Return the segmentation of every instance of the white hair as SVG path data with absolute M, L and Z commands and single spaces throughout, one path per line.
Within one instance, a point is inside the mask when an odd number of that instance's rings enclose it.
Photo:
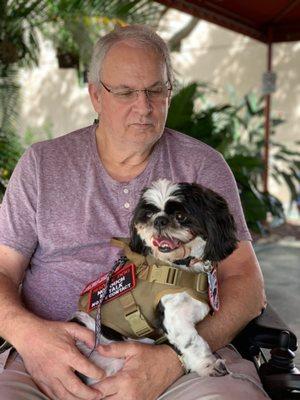
M 173 193 L 179 189 L 178 184 L 172 182 L 166 179 L 160 179 L 152 183 L 151 186 L 144 192 L 142 196 L 145 201 L 154 205 L 160 209 L 160 210 L 164 210 L 166 203 L 170 200 L 178 200 L 178 196 L 174 196 Z
M 104 60 L 107 53 L 114 44 L 127 40 L 131 40 L 143 46 L 147 46 L 152 48 L 160 55 L 166 66 L 168 80 L 172 85 L 173 81 L 173 72 L 171 63 L 170 54 L 168 47 L 164 40 L 149 27 L 145 25 L 131 25 L 124 27 L 118 27 L 113 31 L 104 36 L 98 40 L 94 47 L 88 74 L 88 82 L 99 86 L 100 82 L 100 76 Z

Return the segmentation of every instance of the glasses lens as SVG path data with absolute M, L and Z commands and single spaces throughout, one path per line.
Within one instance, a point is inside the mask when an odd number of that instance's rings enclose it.
M 150 89 L 109 89 L 104 86 L 104 87 L 120 101 L 125 103 L 128 102 L 135 101 L 138 97 L 141 92 L 144 92 L 147 97 L 149 101 L 158 101 L 165 100 L 168 96 L 171 89 L 169 83 L 164 84 L 160 84 Z
M 125 90 L 117 90 L 113 92 L 112 92 L 119 100 L 124 101 L 130 101 L 134 100 L 137 96 L 137 92 L 135 90 L 131 90 L 125 89 L 127 90 L 123 89 Z
M 149 99 L 154 100 L 162 100 L 167 98 L 169 91 L 168 87 L 165 85 L 160 85 L 160 86 L 150 89 L 147 90 L 147 92 Z

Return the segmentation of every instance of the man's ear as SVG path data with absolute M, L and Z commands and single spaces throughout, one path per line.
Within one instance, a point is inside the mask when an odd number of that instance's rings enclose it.
M 88 86 L 89 93 L 91 101 L 93 105 L 95 112 L 99 115 L 101 112 L 101 102 L 100 91 L 98 86 L 92 83 L 91 82 Z

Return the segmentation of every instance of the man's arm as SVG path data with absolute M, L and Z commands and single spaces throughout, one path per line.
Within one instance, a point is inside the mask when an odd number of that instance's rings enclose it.
M 220 309 L 213 316 L 209 316 L 203 321 L 198 324 L 197 329 L 199 333 L 209 344 L 213 351 L 217 350 L 231 342 L 234 337 L 246 326 L 248 322 L 260 314 L 266 303 L 262 273 L 252 246 L 251 241 L 240 241 L 237 249 L 232 254 L 219 264 L 218 271 L 218 278 L 220 302 Z
M 219 291 L 221 306 L 219 311 L 213 317 L 208 317 L 197 326 L 199 332 L 207 341 L 214 351 L 228 344 L 245 325 L 260 313 L 265 304 L 265 300 L 263 280 L 259 265 L 250 242 L 242 241 L 234 253 L 219 265 Z M 125 358 L 125 367 L 115 375 L 106 379 L 95 385 L 105 397 L 111 395 L 117 400 L 122 399 L 125 391 L 129 399 L 140 398 L 140 393 L 144 393 L 145 400 L 152 400 L 160 394 L 175 380 L 183 373 L 179 365 L 173 350 L 164 345 L 160 346 L 150 346 L 132 342 L 128 343 L 114 343 L 107 346 L 99 346 L 99 352 L 103 355 L 109 357 Z
M 99 379 L 103 377 L 103 371 L 90 362 L 80 353 L 75 345 L 76 339 L 80 339 L 92 347 L 94 342 L 93 333 L 87 329 L 76 324 L 48 321 L 42 319 L 29 312 L 23 305 L 18 294 L 18 289 L 29 261 L 18 252 L 7 246 L 0 245 L 0 312 L 1 318 L 0 335 L 12 344 L 23 358 L 26 368 L 38 386 L 52 399 L 74 400 L 80 398 L 89 400 L 100 398 L 98 391 L 88 387 L 81 382 L 74 373 L 75 370 L 92 377 Z

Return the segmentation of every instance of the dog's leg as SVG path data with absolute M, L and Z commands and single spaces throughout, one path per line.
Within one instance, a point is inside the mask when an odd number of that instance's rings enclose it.
M 196 323 L 202 320 L 209 313 L 209 306 L 190 297 L 186 292 L 164 295 L 159 303 L 160 311 L 163 315 L 162 324 L 170 343 L 174 345 L 182 354 L 183 360 L 187 368 L 192 372 L 196 372 L 201 376 L 216 376 L 225 375 L 226 369 L 223 360 L 217 359 L 212 353 L 206 341 L 200 336 L 195 328 Z
M 113 375 L 123 367 L 124 363 L 124 359 L 118 359 L 105 357 L 100 355 L 96 350 L 91 353 L 91 349 L 83 342 L 77 340 L 76 344 L 80 351 L 86 356 L 94 363 L 100 367 L 105 370 L 107 376 Z M 94 332 L 95 330 L 95 320 L 86 313 L 85 312 L 77 311 L 71 321 L 76 322 L 86 327 Z M 91 385 L 97 382 L 91 378 L 85 376 L 79 373 L 80 378 L 87 384 Z M 100 344 L 108 344 L 114 342 L 101 335 Z

